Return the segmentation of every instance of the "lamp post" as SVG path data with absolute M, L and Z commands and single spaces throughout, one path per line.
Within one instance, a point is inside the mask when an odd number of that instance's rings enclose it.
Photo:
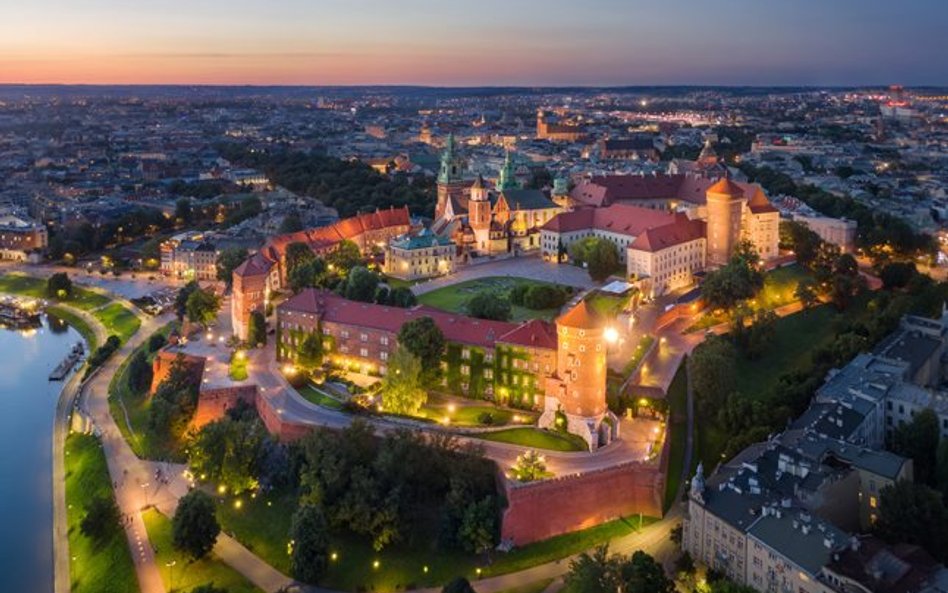
M 140 484 L 143 490 L 145 503 L 143 508 L 147 508 L 148 504 L 148 491 L 147 489 L 149 485 L 148 481 Z
M 176 560 L 173 560 L 165 564 L 169 569 L 169 591 L 174 591 L 173 574 L 173 569 L 176 564 Z

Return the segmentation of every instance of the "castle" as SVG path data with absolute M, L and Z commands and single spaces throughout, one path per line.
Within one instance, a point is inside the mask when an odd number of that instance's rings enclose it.
M 537 112 L 537 126 L 536 135 L 537 139 L 564 142 L 576 142 L 582 139 L 586 136 L 585 131 L 579 126 L 560 123 L 551 118 L 549 114 L 541 108 Z
M 468 397 L 481 398 L 527 409 L 543 409 L 540 427 L 555 427 L 581 436 L 592 450 L 618 436 L 618 420 L 606 407 L 606 343 L 603 323 L 583 301 L 552 323 L 540 320 L 516 323 L 478 319 L 423 306 L 406 309 L 347 300 L 331 293 L 314 289 L 305 289 L 277 306 L 277 358 L 282 361 L 296 361 L 298 348 L 308 334 L 320 335 L 328 361 L 335 366 L 359 372 L 385 375 L 393 350 L 398 347 L 398 332 L 405 323 L 423 317 L 430 317 L 445 335 L 446 346 L 441 365 L 442 388 Z
M 364 252 L 373 247 L 383 248 L 391 239 L 403 235 L 411 230 L 411 219 L 407 207 L 399 208 L 382 209 L 341 220 L 331 225 L 272 237 L 264 246 L 235 269 L 232 276 L 232 287 L 231 314 L 234 333 L 241 339 L 246 339 L 250 316 L 255 311 L 264 311 L 271 293 L 284 287 L 287 279 L 286 251 L 290 244 L 304 243 L 317 255 L 329 254 L 344 241 L 352 241 Z
M 436 234 L 450 238 L 458 246 L 465 257 L 496 256 L 537 250 L 540 246 L 539 228 L 564 209 L 539 190 L 522 188 L 516 179 L 513 159 L 508 151 L 494 188 L 490 189 L 481 175 L 471 181 L 465 178 L 466 168 L 462 156 L 456 151 L 453 136 L 449 136 L 442 156 L 437 184 L 437 201 L 432 229 Z

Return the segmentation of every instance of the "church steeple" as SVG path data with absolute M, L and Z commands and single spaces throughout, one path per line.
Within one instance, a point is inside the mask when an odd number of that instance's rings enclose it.
M 520 185 L 515 176 L 515 169 L 512 157 L 509 149 L 505 154 L 505 160 L 500 172 L 497 184 L 497 190 L 501 192 L 513 189 L 519 189 Z
M 441 156 L 438 183 L 445 184 L 455 183 L 463 179 L 463 162 L 460 156 L 455 152 L 455 142 L 453 134 L 449 134 L 446 140 L 444 150 Z

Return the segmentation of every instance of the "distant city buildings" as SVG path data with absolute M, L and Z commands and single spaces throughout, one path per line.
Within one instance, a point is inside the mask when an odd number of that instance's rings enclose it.
M 45 225 L 30 218 L 25 214 L 9 207 L 8 209 L 0 209 L 0 259 L 20 261 L 29 261 L 36 263 L 40 261 L 48 244 L 48 233 Z

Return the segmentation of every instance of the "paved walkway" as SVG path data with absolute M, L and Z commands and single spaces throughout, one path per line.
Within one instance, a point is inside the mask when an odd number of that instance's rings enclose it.
M 523 278 L 566 285 L 582 289 L 589 289 L 600 285 L 590 279 L 588 274 L 584 269 L 570 265 L 562 265 L 544 261 L 538 256 L 512 258 L 463 267 L 453 274 L 436 278 L 413 285 L 411 289 L 415 295 L 419 295 L 459 283 L 482 278 L 504 276 Z

